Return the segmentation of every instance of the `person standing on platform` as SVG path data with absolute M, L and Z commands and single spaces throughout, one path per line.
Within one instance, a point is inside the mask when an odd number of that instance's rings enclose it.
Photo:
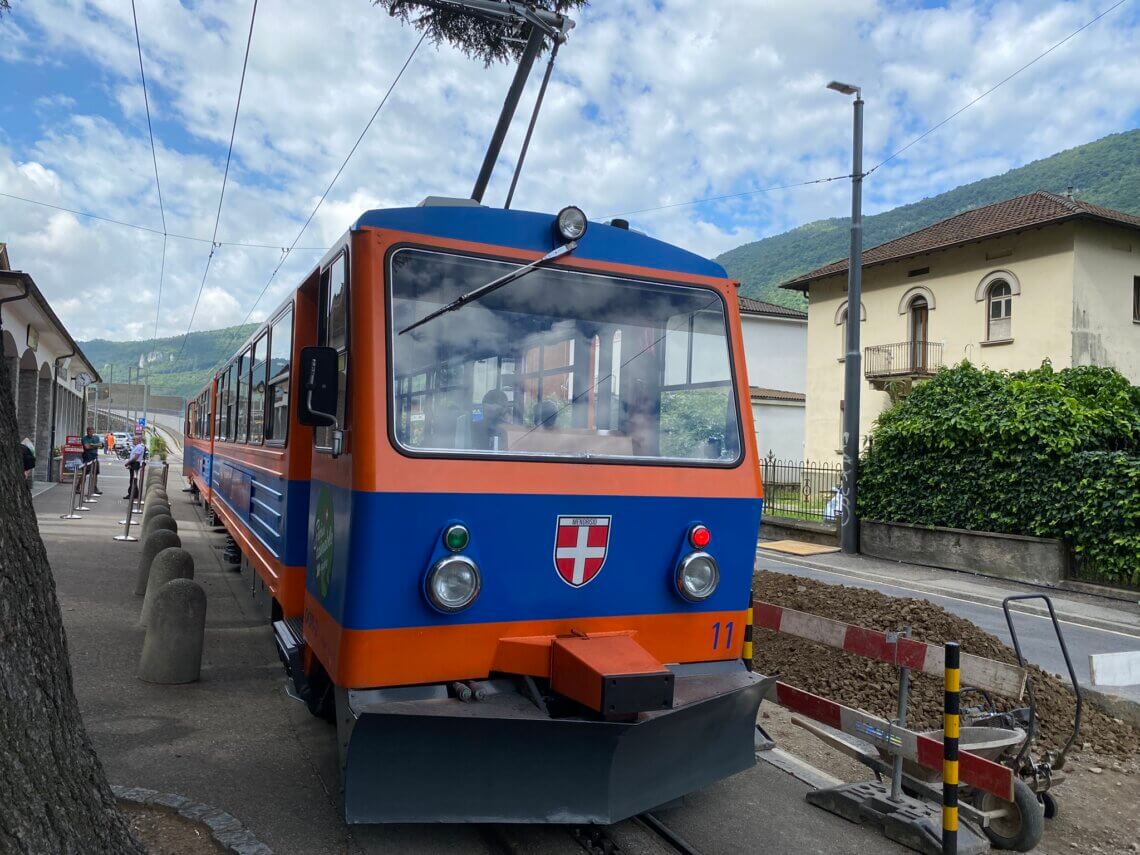
M 135 437 L 129 456 L 126 463 L 130 478 L 128 493 L 122 498 L 127 499 L 132 499 L 136 494 L 136 488 L 142 486 L 137 484 L 137 477 L 142 465 L 146 449 L 141 434 Z
M 113 455 L 114 452 L 115 440 L 113 432 L 107 432 L 105 439 L 105 448 L 107 453 Z
M 98 473 L 99 469 L 98 456 L 101 443 L 99 439 L 95 434 L 92 426 L 88 424 L 85 434 L 82 438 L 82 460 L 84 464 L 94 463 L 90 470 L 92 481 L 92 495 L 103 495 L 98 486 Z

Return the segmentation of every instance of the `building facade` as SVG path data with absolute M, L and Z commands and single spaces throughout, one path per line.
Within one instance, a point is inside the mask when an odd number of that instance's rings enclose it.
M 52 469 L 53 448 L 64 445 L 67 435 L 83 434 L 85 414 L 85 390 L 88 385 L 99 380 L 99 376 L 44 298 L 30 275 L 22 271 L 11 271 L 6 245 L 0 243 L 0 338 L 3 344 L 3 357 L 15 407 L 19 439 L 30 438 L 36 447 L 36 480 L 56 480 L 59 472 Z
M 739 301 L 744 346 L 758 450 L 761 458 L 770 456 L 782 460 L 804 460 L 805 417 L 805 394 L 807 375 L 808 317 L 806 313 L 742 296 Z
M 1038 192 L 964 213 L 865 252 L 860 312 L 863 382 L 859 424 L 864 441 L 879 414 L 918 382 L 961 360 L 999 370 L 1035 369 L 1047 358 L 1056 369 L 1082 365 L 1115 367 L 1135 384 L 1140 384 L 1140 218 L 1051 193 Z M 783 285 L 808 295 L 808 355 L 805 450 L 808 459 L 835 460 L 841 456 L 845 344 L 847 263 L 835 262 Z

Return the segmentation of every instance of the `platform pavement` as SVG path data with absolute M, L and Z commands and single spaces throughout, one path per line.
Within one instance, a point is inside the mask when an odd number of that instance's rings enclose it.
M 341 816 L 334 731 L 288 694 L 269 626 L 255 614 L 248 590 L 220 559 L 224 536 L 205 527 L 202 512 L 182 492 L 177 460 L 172 462 L 169 491 L 183 546 L 194 555 L 197 577 L 209 595 L 202 681 L 184 686 L 155 686 L 134 678 L 144 633 L 136 624 L 142 599 L 132 596 L 140 545 L 112 541 L 125 510 L 126 474 L 119 461 L 104 456 L 101 480 L 104 496 L 82 520 L 61 520 L 68 507 L 69 485 L 60 485 L 35 498 L 41 534 L 47 547 L 67 632 L 75 687 L 86 726 L 112 783 L 175 793 L 229 812 L 277 853 L 494 853 L 496 849 L 475 826 L 404 826 L 346 827 Z M 870 830 L 853 826 L 804 803 L 805 784 L 771 766 L 760 763 L 755 769 L 704 791 L 667 819 L 689 830 L 702 852 L 785 851 L 792 840 L 801 852 L 851 853 L 900 851 Z M 565 834 L 549 834 L 526 849 L 540 855 L 572 851 Z

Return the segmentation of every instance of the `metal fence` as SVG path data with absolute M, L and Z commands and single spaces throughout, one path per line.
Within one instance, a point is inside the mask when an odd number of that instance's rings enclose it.
M 839 496 L 837 489 L 841 483 L 841 468 L 837 463 L 833 465 L 791 460 L 780 460 L 771 455 L 761 460 L 761 470 L 764 492 L 764 515 L 825 522 L 834 522 L 839 514 Z

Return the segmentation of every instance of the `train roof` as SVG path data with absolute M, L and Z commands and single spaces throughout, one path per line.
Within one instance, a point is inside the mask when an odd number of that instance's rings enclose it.
M 430 204 L 426 206 L 370 210 L 360 216 L 352 228 L 379 228 L 496 245 L 545 253 L 557 246 L 553 228 L 554 214 L 502 209 L 476 205 Z M 727 274 L 721 265 L 704 257 L 635 231 L 592 221 L 575 254 L 576 258 L 632 265 L 667 271 L 725 279 Z

